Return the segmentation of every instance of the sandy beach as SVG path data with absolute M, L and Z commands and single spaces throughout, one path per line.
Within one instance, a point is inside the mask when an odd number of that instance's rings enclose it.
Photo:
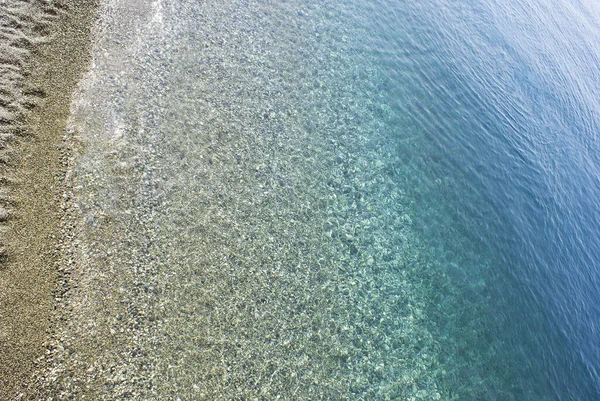
M 32 375 L 44 358 L 54 304 L 60 295 L 59 283 L 62 278 L 55 265 L 61 244 L 66 215 L 60 206 L 63 193 L 61 186 L 69 153 L 62 144 L 72 93 L 78 80 L 90 63 L 89 32 L 95 13 L 95 1 L 32 1 L 22 2 L 0 2 L 0 101 L 1 167 L 0 196 L 2 260 L 0 264 L 0 400 L 34 399 L 36 384 L 32 382 Z

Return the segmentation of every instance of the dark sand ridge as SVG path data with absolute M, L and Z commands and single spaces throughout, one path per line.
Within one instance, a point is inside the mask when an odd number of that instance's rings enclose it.
M 95 0 L 32 0 L 19 2 L 0 2 L 0 140 L 1 172 L 0 193 L 1 243 L 2 255 L 0 263 L 0 400 L 31 399 L 35 391 L 35 384 L 31 382 L 32 372 L 45 351 L 44 344 L 49 333 L 51 312 L 58 296 L 56 289 L 60 276 L 55 267 L 56 251 L 59 247 L 64 216 L 60 208 L 61 184 L 65 169 L 63 160 L 67 155 L 60 145 L 69 112 L 71 93 L 90 61 L 89 42 L 90 28 L 95 12 Z

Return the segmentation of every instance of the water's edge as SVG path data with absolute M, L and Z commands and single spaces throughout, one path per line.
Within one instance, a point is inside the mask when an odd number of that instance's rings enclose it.
M 420 275 L 429 274 L 401 204 L 402 191 L 385 169 L 395 158 L 384 150 L 391 146 L 373 118 L 378 106 L 353 102 L 353 96 L 375 94 L 377 72 L 351 44 L 359 29 L 342 17 L 340 10 L 318 3 L 282 5 L 242 4 L 235 2 L 180 3 L 116 1 L 103 4 L 93 46 L 94 64 L 75 97 L 70 125 L 85 146 L 71 170 L 72 200 L 68 207 L 75 216 L 75 236 L 62 263 L 73 285 L 61 307 L 68 318 L 52 341 L 49 369 L 43 373 L 47 394 L 64 394 L 66 398 L 232 399 L 237 398 L 337 399 L 403 397 L 419 394 L 438 400 L 452 390 L 436 384 L 447 374 L 436 358 L 438 345 L 427 324 L 425 286 Z M 240 67 L 236 76 L 223 80 L 222 58 Z M 393 313 L 382 298 L 369 296 L 381 290 L 399 300 Z M 363 116 L 372 122 L 373 138 L 368 138 L 360 127 Z M 273 41 L 271 28 L 290 39 Z M 383 198 L 393 213 L 371 202 Z M 314 22 L 328 28 L 315 35 Z M 351 61 L 360 56 L 364 64 Z

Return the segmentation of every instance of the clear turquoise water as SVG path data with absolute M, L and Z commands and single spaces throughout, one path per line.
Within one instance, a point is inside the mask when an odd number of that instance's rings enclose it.
M 396 17 L 388 26 L 407 26 L 409 39 L 395 48 L 414 49 L 407 54 L 408 74 L 395 60 L 388 64 L 389 76 L 401 70 L 406 84 L 414 83 L 413 100 L 397 106 L 399 111 L 410 114 L 415 125 L 424 127 L 425 137 L 419 162 L 426 178 L 443 173 L 452 181 L 448 192 L 416 203 L 423 227 L 433 227 L 421 237 L 439 246 L 438 260 L 459 261 L 468 276 L 483 274 L 487 289 L 477 297 L 489 299 L 489 321 L 485 323 L 488 338 L 478 343 L 477 359 L 492 338 L 504 341 L 496 352 L 515 364 L 509 368 L 525 379 L 511 393 L 521 399 L 594 399 L 598 397 L 597 297 L 598 267 L 598 112 L 598 7 L 592 3 L 579 2 L 548 5 L 537 2 L 476 2 L 460 7 L 440 2 L 428 2 L 415 8 L 397 3 Z M 457 320 L 446 314 L 442 319 L 453 325 Z
M 118 0 L 105 7 L 97 36 L 94 68 L 83 84 L 72 122 L 86 146 L 73 177 L 82 220 L 80 235 L 86 296 L 73 294 L 80 322 L 94 329 L 77 329 L 84 345 L 106 340 L 119 357 L 103 364 L 82 357 L 83 381 L 97 386 L 104 395 L 166 399 L 386 399 L 587 400 L 598 398 L 600 355 L 597 343 L 599 211 L 598 153 L 600 8 L 590 2 L 544 4 L 540 1 L 407 2 L 403 1 L 163 1 L 146 4 Z M 113 300 L 92 319 L 88 303 L 95 297 Z M 82 344 L 73 346 L 77 355 L 90 355 Z M 99 366 L 113 366 L 108 380 Z

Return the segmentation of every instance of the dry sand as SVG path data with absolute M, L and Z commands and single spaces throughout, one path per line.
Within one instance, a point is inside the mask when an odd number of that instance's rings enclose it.
M 63 234 L 65 214 L 61 209 L 61 184 L 65 171 L 65 159 L 69 155 L 61 144 L 69 112 L 71 94 L 78 80 L 86 69 L 90 60 L 89 43 L 90 27 L 94 18 L 96 5 L 94 0 L 30 0 L 17 2 L 0 2 L 0 221 L 1 228 L 0 295 L 0 400 L 31 399 L 36 391 L 31 378 L 38 362 L 46 351 L 44 344 L 50 333 L 50 321 L 55 302 L 60 298 L 59 283 L 61 276 L 55 267 L 55 263 Z

